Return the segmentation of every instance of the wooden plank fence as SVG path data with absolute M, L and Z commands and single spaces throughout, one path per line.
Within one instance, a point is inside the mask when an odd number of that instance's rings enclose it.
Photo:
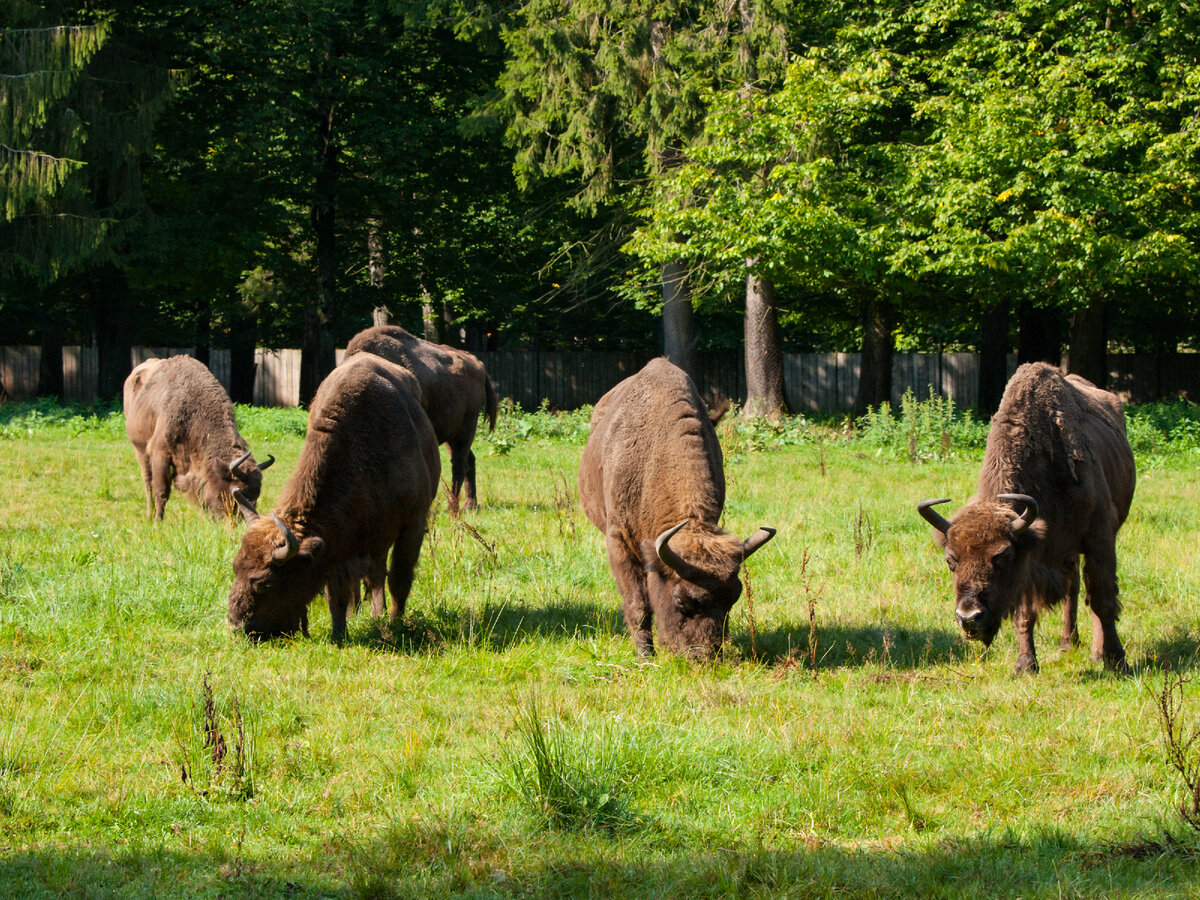
M 617 382 L 639 370 L 654 354 L 606 351 L 493 351 L 478 353 L 500 395 L 531 411 L 544 403 L 553 410 L 570 409 L 593 403 Z M 843 413 L 851 410 L 860 377 L 861 357 L 859 353 L 793 353 L 784 355 L 785 394 L 789 407 L 796 413 Z M 978 398 L 978 355 L 974 353 L 898 353 L 894 356 L 892 402 L 896 406 L 907 389 L 923 400 L 932 392 L 950 398 L 960 408 L 974 408 Z M 1110 387 L 1126 400 L 1139 402 L 1182 394 L 1200 400 L 1200 354 L 1186 353 L 1158 357 L 1110 353 Z M 300 355 L 299 349 L 256 350 L 255 406 L 297 406 L 299 397 Z M 744 358 L 740 351 L 712 351 L 699 354 L 700 388 L 706 398 L 744 400 L 746 392 Z M 0 347 L 0 375 L 11 399 L 29 399 L 36 395 L 40 354 L 38 347 Z M 64 398 L 84 401 L 95 397 L 98 380 L 98 359 L 93 348 L 63 347 Z M 131 353 L 131 367 L 149 358 L 195 353 L 193 348 L 135 347 Z M 231 367 L 229 350 L 212 349 L 208 366 L 228 391 Z M 1017 368 L 1015 353 L 1007 361 L 1010 375 Z M 345 350 L 336 351 L 340 363 Z

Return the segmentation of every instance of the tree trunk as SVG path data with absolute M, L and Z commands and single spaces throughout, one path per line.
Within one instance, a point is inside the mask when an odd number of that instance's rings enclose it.
M 38 315 L 40 322 L 41 346 L 37 395 L 62 398 L 64 389 L 63 364 L 63 323 L 56 310 L 49 312 L 44 308 L 40 308 Z
M 1021 303 L 1018 308 L 1019 331 L 1017 353 L 1018 363 L 1035 362 L 1048 362 L 1058 367 L 1062 363 L 1062 325 L 1060 311 L 1056 308 L 1038 307 L 1028 303 Z
M 746 281 L 744 332 L 747 397 L 744 413 L 749 417 L 765 417 L 776 422 L 787 411 L 784 380 L 780 330 L 775 303 L 775 289 L 772 281 L 748 271 Z
M 90 280 L 96 320 L 96 335 L 99 360 L 98 370 L 97 399 L 112 400 L 121 397 L 125 380 L 131 370 L 131 347 L 127 326 L 128 281 L 125 273 L 110 263 L 95 270 Z
M 889 301 L 877 295 L 872 295 L 863 301 L 861 307 L 863 338 L 861 371 L 857 394 L 854 403 L 854 415 L 864 415 L 869 407 L 876 407 L 891 400 L 892 366 L 894 343 L 895 311 Z
M 978 406 L 981 415 L 990 418 L 998 408 L 1008 377 L 1007 368 L 1009 307 L 1007 301 L 1001 301 L 997 306 L 985 312 L 983 316 L 979 345 L 980 356 Z
M 311 219 L 316 245 L 317 289 L 313 302 L 305 314 L 303 325 L 299 402 L 305 407 L 311 402 L 321 382 L 336 367 L 336 354 L 329 316 L 335 305 L 337 284 L 336 222 L 337 149 L 332 140 L 333 106 L 329 105 L 318 122 L 318 144 L 320 156 L 315 199 L 311 212 Z
M 1107 312 L 1103 302 L 1098 300 L 1075 311 L 1071 319 L 1069 357 L 1069 369 L 1071 373 L 1079 375 L 1101 388 L 1106 388 L 1108 377 L 1107 352 Z
M 664 353 L 668 360 L 680 368 L 699 384 L 696 352 L 698 339 L 692 306 L 687 266 L 681 261 L 677 260 L 662 266 L 662 277 Z

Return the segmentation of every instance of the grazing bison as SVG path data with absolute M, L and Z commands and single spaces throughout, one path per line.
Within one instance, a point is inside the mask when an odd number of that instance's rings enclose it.
M 726 633 L 728 614 L 742 591 L 738 572 L 743 561 L 771 538 L 776 530 L 764 526 L 744 543 L 717 525 L 723 510 L 725 489 L 722 455 L 715 431 L 690 377 L 662 357 L 613 387 L 596 405 L 578 476 L 580 500 L 588 519 L 605 534 L 609 563 L 623 599 L 624 616 L 639 658 L 654 654 L 652 623 L 657 619 L 659 641 L 669 649 L 697 660 L 717 655 Z
M 957 619 L 967 637 L 990 645 L 1004 618 L 1012 616 L 1018 637 L 1017 673 L 1038 670 L 1032 632 L 1039 612 L 1067 598 L 1063 647 L 1075 643 L 1075 619 L 1079 588 L 1079 556 L 1084 556 L 1083 577 L 1093 623 L 1092 657 L 1112 668 L 1123 668 L 1125 654 L 1115 627 L 1119 612 L 1115 535 L 1128 514 L 1135 487 L 1136 468 L 1126 433 L 1122 404 L 1115 396 L 1074 375 L 1064 377 L 1056 368 L 1040 362 L 1021 366 L 1010 381 L 992 421 L 976 494 L 948 522 L 932 507 L 947 500 L 925 500 L 918 505 L 919 512 L 936 530 L 934 535 L 953 574 Z
M 262 472 L 274 462 L 273 456 L 260 465 L 255 462 L 236 426 L 234 408 L 223 387 L 202 362 L 183 355 L 164 359 L 152 359 L 138 365 L 124 382 L 123 401 L 127 434 L 134 447 L 144 478 L 149 514 L 156 520 L 162 520 L 172 484 L 195 503 L 203 505 L 214 518 L 233 514 L 232 490 L 238 489 L 251 503 L 256 502 L 262 485 Z
M 391 618 L 403 615 L 440 474 L 438 443 L 419 401 L 419 387 L 411 372 L 364 352 L 335 369 L 320 386 L 310 406 L 308 430 L 297 467 L 283 487 L 274 512 L 261 516 L 240 494 L 236 496 L 248 523 L 233 565 L 235 576 L 229 597 L 228 625 L 258 639 L 307 629 L 307 606 L 323 588 L 331 615 L 333 640 L 341 642 L 346 635 L 346 613 L 363 579 L 371 592 L 373 613 L 380 616 L 385 609 L 383 584 L 385 573 L 392 598 Z M 389 548 L 392 552 L 390 569 L 386 566 Z
M 465 508 L 472 509 L 477 506 L 475 459 L 471 446 L 476 432 L 480 411 L 485 410 L 491 429 L 495 429 L 497 413 L 497 396 L 481 362 L 467 351 L 425 341 L 394 325 L 367 328 L 351 339 L 346 348 L 345 360 L 360 352 L 372 353 L 408 369 L 420 384 L 422 403 L 439 442 L 449 446 L 452 475 L 450 506 L 452 511 L 457 511 L 460 490 L 465 486 Z

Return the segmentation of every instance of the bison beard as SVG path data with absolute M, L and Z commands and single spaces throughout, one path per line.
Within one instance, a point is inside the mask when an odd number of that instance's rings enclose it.
M 320 386 L 310 409 L 308 431 L 296 470 L 284 485 L 276 511 L 260 516 L 253 504 L 236 495 L 248 524 L 233 565 L 235 576 L 229 597 L 229 626 L 257 639 L 307 630 L 307 606 L 323 588 L 330 611 L 333 639 L 340 642 L 346 636 L 346 616 L 360 582 L 366 581 L 376 615 L 385 612 L 384 579 L 392 596 L 391 619 L 402 616 L 411 586 L 440 472 L 439 450 L 430 424 L 417 399 L 419 388 L 410 372 L 365 352 L 335 369 Z
M 579 472 L 580 500 L 588 519 L 605 535 L 610 566 L 623 600 L 624 616 L 639 657 L 653 654 L 655 621 L 660 642 L 669 650 L 696 659 L 710 659 L 719 652 L 727 631 L 728 615 L 741 593 L 740 565 L 774 535 L 775 529 L 764 527 L 744 543 L 718 527 L 724 501 L 722 458 L 715 430 L 689 377 L 665 359 L 657 359 L 609 391 L 596 405 Z
M 1083 575 L 1093 626 L 1092 657 L 1115 669 L 1125 668 L 1125 654 L 1115 627 L 1120 611 L 1116 570 L 1115 535 L 1129 512 L 1136 478 L 1133 456 L 1126 436 L 1122 404 L 1115 396 L 1074 375 L 1065 377 L 1054 367 L 1038 363 L 1021 366 L 1010 381 L 991 426 L 976 495 L 948 521 L 934 507 L 945 499 L 921 501 L 917 512 L 932 525 L 953 576 L 958 623 L 967 637 L 990 646 L 1004 618 L 1012 617 L 1018 635 L 1017 673 L 1037 671 L 1033 634 L 1038 613 L 1066 599 L 1062 647 L 1076 644 L 1076 616 L 1080 582 L 1079 559 L 1084 558 Z

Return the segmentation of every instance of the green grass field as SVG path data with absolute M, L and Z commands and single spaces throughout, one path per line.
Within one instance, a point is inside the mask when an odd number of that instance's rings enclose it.
M 860 431 L 795 422 L 778 429 L 722 423 L 729 494 L 724 527 L 745 537 L 760 523 L 778 526 L 778 538 L 751 559 L 724 660 L 703 667 L 665 656 L 637 665 L 599 535 L 579 510 L 574 482 L 587 416 L 507 416 L 495 435 L 477 444 L 481 509 L 456 522 L 440 502 L 402 628 L 391 632 L 360 609 L 345 647 L 333 647 L 322 599 L 311 607 L 312 636 L 254 646 L 226 631 L 226 602 L 241 526 L 212 522 L 176 494 L 161 525 L 148 523 L 140 475 L 119 414 L 94 418 L 46 405 L 6 404 L 0 420 L 0 896 L 573 897 L 1168 897 L 1200 894 L 1200 837 L 1178 819 L 1186 787 L 1165 760 L 1159 702 L 1165 672 L 1195 670 L 1200 639 L 1200 464 L 1193 415 L 1138 419 L 1130 429 L 1139 453 L 1139 489 L 1118 546 L 1125 612 L 1119 625 L 1133 672 L 1109 675 L 1081 649 L 1058 653 L 1059 615 L 1046 615 L 1038 628 L 1040 675 L 1014 677 L 1015 635 L 1007 624 L 988 654 L 958 638 L 949 575 L 914 504 L 926 496 L 969 497 L 977 473 L 982 426 L 965 422 L 943 442 L 926 404 Z M 259 506 L 267 510 L 300 453 L 303 412 L 239 408 L 239 423 L 257 455 L 276 454 Z M 1188 685 L 1182 714 L 1188 727 L 1200 725 L 1200 688 Z

